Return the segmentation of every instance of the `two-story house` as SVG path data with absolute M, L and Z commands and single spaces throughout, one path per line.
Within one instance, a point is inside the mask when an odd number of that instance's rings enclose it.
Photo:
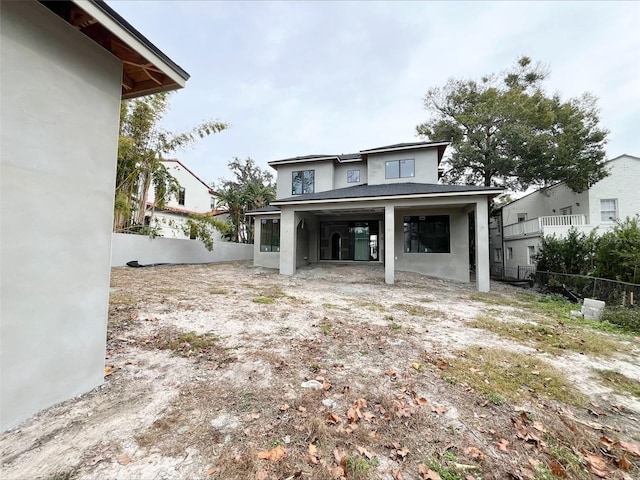
M 385 281 L 393 284 L 395 271 L 409 271 L 464 282 L 470 282 L 470 248 L 477 259 L 476 278 L 478 291 L 489 291 L 488 202 L 502 190 L 495 188 L 439 184 L 438 167 L 449 142 L 418 142 L 391 145 L 343 155 L 309 155 L 268 162 L 277 172 L 277 197 L 270 207 L 252 212 L 256 219 L 254 265 L 279 268 L 281 274 L 292 275 L 298 267 L 309 263 L 328 261 L 378 262 L 384 264 Z
M 145 224 L 157 228 L 160 236 L 171 238 L 194 238 L 190 234 L 186 234 L 182 228 L 190 214 L 218 214 L 226 211 L 216 211 L 216 198 L 214 190 L 177 159 L 167 159 L 161 161 L 168 171 L 180 184 L 180 189 L 177 196 L 172 196 L 160 210 L 156 205 L 154 188 L 150 187 L 147 203 L 147 212 L 145 216 Z
M 501 208 L 493 217 L 491 223 L 491 268 L 494 273 L 516 278 L 525 278 L 535 270 L 535 256 L 538 251 L 542 236 L 565 237 L 571 228 L 587 234 L 594 230 L 598 235 L 611 229 L 617 221 L 640 214 L 640 158 L 628 155 L 622 155 L 606 162 L 609 175 L 585 191 L 578 193 L 572 191 L 563 182 L 538 190 L 508 204 Z

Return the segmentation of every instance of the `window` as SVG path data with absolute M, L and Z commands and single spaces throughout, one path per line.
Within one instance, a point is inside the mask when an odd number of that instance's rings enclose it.
M 497 261 L 502 261 L 502 249 L 500 248 L 496 248 L 494 254 L 494 260 Z
M 535 262 L 535 257 L 536 251 L 535 246 L 528 246 L 527 249 L 528 264 L 532 266 Z
M 280 232 L 279 219 L 262 219 L 261 222 L 260 249 L 261 252 L 280 252 Z
M 506 251 L 507 256 L 507 260 L 512 260 L 513 258 L 513 249 L 512 247 L 508 247 Z
M 561 215 L 565 216 L 566 215 L 572 215 L 572 206 L 568 206 L 561 209 Z
M 523 222 L 527 220 L 527 214 L 525 213 L 518 213 L 517 216 L 517 222 Z
M 616 221 L 618 217 L 617 212 L 617 199 L 600 199 L 601 219 L 602 222 L 612 222 Z
M 185 195 L 186 191 L 185 188 L 180 188 L 178 198 L 178 204 L 184 206 L 185 204 Z
M 404 244 L 406 253 L 450 253 L 450 240 L 449 215 L 441 215 L 439 216 L 411 216 L 404 217 Z
M 407 178 L 415 176 L 415 163 L 414 159 L 408 159 L 406 160 L 401 160 L 389 161 L 385 162 L 385 178 L 389 179 L 400 178 Z
M 314 170 L 306 170 L 304 171 L 294 171 L 292 177 L 292 195 L 299 195 L 303 194 L 314 193 Z
M 348 170 L 347 173 L 347 182 L 350 183 L 359 183 L 360 181 L 360 170 Z
M 216 198 L 213 196 L 211 196 L 210 199 L 210 203 L 211 209 L 212 211 L 216 209 Z

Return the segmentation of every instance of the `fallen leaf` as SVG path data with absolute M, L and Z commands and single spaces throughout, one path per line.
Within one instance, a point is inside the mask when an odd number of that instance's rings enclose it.
M 591 454 L 587 454 L 585 458 L 589 466 L 589 471 L 594 474 L 602 478 L 606 478 L 609 472 L 607 468 L 606 463 L 601 456 Z
M 485 456 L 481 450 L 475 447 L 468 447 L 463 450 L 464 454 L 471 458 L 472 459 L 480 462 L 484 461 L 485 457 Z
M 104 375 L 105 377 L 110 376 L 113 372 L 113 367 L 111 366 L 105 366 L 104 371 Z
M 397 469 L 392 471 L 392 476 L 393 480 L 404 480 L 405 478 L 402 473 L 401 470 Z
M 124 454 L 122 455 L 120 455 L 117 459 L 119 464 L 123 465 L 124 466 L 128 465 L 132 460 L 128 455 Z
M 212 474 L 216 473 L 217 469 L 215 468 L 209 468 L 211 469 L 207 470 L 206 475 L 209 476 L 214 475 Z
M 285 411 L 289 409 L 291 407 L 287 404 L 284 404 L 280 406 L 280 410 L 282 411 Z
M 423 397 L 417 398 L 418 397 L 414 398 L 414 403 L 418 405 L 425 405 L 427 402 L 426 398 Z
M 416 370 L 419 370 L 421 366 L 422 365 L 418 362 L 414 362 L 410 365 Z
M 333 467 L 330 471 L 331 475 L 335 478 L 343 478 L 345 474 L 343 467 L 339 466 L 335 466 L 337 467 Z
M 340 423 L 341 423 L 342 419 L 336 414 L 333 412 L 329 412 L 327 419 L 327 422 L 334 425 Z
M 363 447 L 356 447 L 359 453 L 364 456 L 368 459 L 370 459 L 376 456 L 376 454 L 371 452 L 365 448 Z
M 442 480 L 442 479 L 438 473 L 432 470 L 427 468 L 424 464 L 420 464 L 419 467 L 419 472 L 422 476 L 423 480 Z
M 106 459 L 104 458 L 106 457 L 99 455 L 90 459 L 85 462 L 87 466 L 93 466 L 102 461 Z
M 445 413 L 446 413 L 447 409 L 448 411 L 447 407 L 435 405 L 431 406 L 431 411 L 437 413 L 441 415 Z
M 340 449 L 336 447 L 333 451 L 335 461 L 338 465 L 342 464 L 345 459 L 346 454 L 344 449 Z
M 623 456 L 617 461 L 619 469 L 628 470 L 631 468 L 632 464 Z
M 267 460 L 272 461 L 279 461 L 283 459 L 285 455 L 285 450 L 279 445 L 272 449 L 267 451 L 263 451 L 258 453 L 258 458 Z
M 640 444 L 632 443 L 633 442 L 620 441 L 619 443 L 621 448 L 630 454 L 637 457 L 640 457 Z
M 505 439 L 500 439 L 500 440 L 496 445 L 499 451 L 508 451 L 507 447 L 509 444 L 509 442 Z
M 551 471 L 554 475 L 555 476 L 559 478 L 567 478 L 568 476 L 566 470 L 563 465 L 558 462 L 554 460 L 551 460 L 548 464 L 548 466 Z

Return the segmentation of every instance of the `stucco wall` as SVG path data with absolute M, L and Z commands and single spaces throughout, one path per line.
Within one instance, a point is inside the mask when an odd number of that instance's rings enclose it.
M 211 195 L 207 186 L 202 183 L 180 164 L 174 161 L 165 161 L 163 164 L 174 178 L 179 182 L 181 187 L 185 189 L 185 205 L 180 205 L 176 197 L 172 196 L 166 204 L 167 206 L 185 209 L 191 211 L 202 213 L 210 212 L 212 210 L 211 205 Z M 153 202 L 155 198 L 155 192 L 152 185 L 149 191 L 148 201 Z
M 356 186 L 368 183 L 367 167 L 367 163 L 363 161 L 352 162 L 341 164 L 336 164 L 334 171 L 334 189 Z M 347 178 L 347 172 L 350 170 L 359 170 L 360 174 L 360 181 L 356 183 L 348 183 Z
M 407 182 L 420 183 L 438 183 L 437 149 L 431 149 L 427 150 L 405 151 L 370 155 L 368 158 L 368 183 L 372 185 L 390 183 L 403 183 Z M 385 179 L 385 162 L 396 160 L 405 160 L 408 159 L 415 159 L 415 176 L 408 178 Z
M 292 173 L 295 171 L 314 170 L 314 192 L 320 192 L 334 189 L 333 182 L 333 174 L 334 162 L 330 160 L 326 161 L 308 162 L 284 165 L 279 165 L 277 169 L 277 199 L 292 197 Z
M 141 235 L 114 233 L 113 238 L 111 267 L 124 266 L 127 262 L 135 260 L 142 264 L 161 263 L 206 263 L 245 260 L 251 260 L 253 256 L 253 245 L 220 241 L 214 242 L 213 251 L 208 251 L 200 240 L 164 238 L 159 237 L 153 238 Z
M 532 193 L 507 205 L 503 209 L 503 215 L 504 225 L 508 225 L 517 223 L 517 217 L 519 213 L 527 213 L 527 219 L 531 219 L 543 216 L 563 215 L 561 209 L 571 206 L 573 215 L 584 214 L 588 223 L 590 221 L 589 202 L 589 196 L 587 192 L 576 193 L 572 191 L 563 184 L 559 184 L 550 188 Z
M 17 424 L 43 408 L 87 391 L 103 382 L 110 267 L 111 236 L 122 69 L 120 61 L 38 3 L 29 2 L 2 2 L 0 37 L 2 67 L 0 72 L 1 84 L 1 252 L 1 426 L 3 430 Z
M 469 282 L 469 255 L 468 251 L 469 245 L 468 216 L 463 209 L 422 209 L 408 210 L 396 209 L 395 216 L 394 242 L 395 260 L 395 269 L 399 271 L 407 271 L 464 282 Z M 404 253 L 404 244 L 403 223 L 405 215 L 450 215 L 450 253 Z

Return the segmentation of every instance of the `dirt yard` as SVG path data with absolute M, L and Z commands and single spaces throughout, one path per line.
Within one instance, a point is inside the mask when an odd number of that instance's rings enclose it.
M 569 304 L 494 282 L 490 294 L 478 294 L 473 286 L 399 273 L 395 285 L 385 285 L 383 267 L 368 265 L 317 265 L 301 269 L 291 278 L 245 263 L 113 269 L 104 386 L 46 410 L 1 437 L 2 479 L 387 479 L 443 480 L 588 478 L 640 479 L 640 339 L 569 317 Z

